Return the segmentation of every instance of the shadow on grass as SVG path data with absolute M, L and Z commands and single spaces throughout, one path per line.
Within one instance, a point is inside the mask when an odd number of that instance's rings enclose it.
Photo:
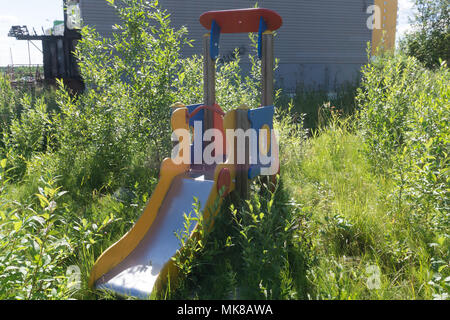
M 210 232 L 205 234 L 201 248 L 193 255 L 193 259 L 183 262 L 191 265 L 189 269 L 183 266 L 183 270 L 190 270 L 188 274 L 181 274 L 179 285 L 176 289 L 165 291 L 165 297 L 171 299 L 305 299 L 307 295 L 307 286 L 306 273 L 308 257 L 307 243 L 299 230 L 305 218 L 295 203 L 290 200 L 290 196 L 284 188 L 282 182 L 278 184 L 275 193 L 271 193 L 259 179 L 252 186 L 252 198 L 245 202 L 233 194 L 226 198 Z

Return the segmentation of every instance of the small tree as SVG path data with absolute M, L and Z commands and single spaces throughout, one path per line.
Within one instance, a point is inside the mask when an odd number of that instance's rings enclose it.
M 170 24 L 170 14 L 159 7 L 158 1 L 133 0 L 107 1 L 114 9 L 121 22 L 113 26 L 114 32 L 112 38 L 103 38 L 91 26 L 86 26 L 81 30 L 82 37 L 77 46 L 75 53 L 80 71 L 86 86 L 85 92 L 74 99 L 63 87 L 58 92 L 58 101 L 61 111 L 57 126 L 58 155 L 60 171 L 64 173 L 64 181 L 77 186 L 83 185 L 90 189 L 99 189 L 113 181 L 117 184 L 110 187 L 115 188 L 125 174 L 125 169 L 138 157 L 142 163 L 144 154 L 152 167 L 157 168 L 162 159 L 170 153 L 170 105 L 179 99 L 174 87 L 181 64 L 181 48 L 190 41 L 186 39 L 187 29 L 183 27 L 178 29 L 172 28 Z
M 410 56 L 414 56 L 428 68 L 434 68 L 440 65 L 440 59 L 449 62 L 450 56 L 450 24 L 449 5 L 448 0 L 415 0 L 416 14 L 412 22 L 415 30 L 405 36 L 401 43 L 401 49 Z

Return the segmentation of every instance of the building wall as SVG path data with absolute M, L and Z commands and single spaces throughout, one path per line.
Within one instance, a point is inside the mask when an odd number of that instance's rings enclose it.
M 82 19 L 84 24 L 97 28 L 95 29 L 104 37 L 111 37 L 113 30 L 112 25 L 120 23 L 120 19 L 117 16 L 113 8 L 104 0 L 80 0 L 80 7 Z
M 275 43 L 275 57 L 279 59 L 279 68 L 276 73 L 276 79 L 287 91 L 292 91 L 299 85 L 333 91 L 338 86 L 348 81 L 353 81 L 359 77 L 359 70 L 362 65 L 367 62 L 366 44 L 374 39 L 378 41 L 367 26 L 367 21 L 370 16 L 367 12 L 368 7 L 379 0 L 258 0 L 258 6 L 276 10 L 283 17 L 283 25 L 277 32 Z M 160 0 L 160 5 L 172 14 L 171 19 L 174 26 L 179 27 L 185 25 L 189 31 L 189 37 L 195 40 L 193 48 L 187 47 L 182 50 L 185 55 L 201 54 L 202 35 L 208 31 L 201 26 L 198 20 L 200 15 L 206 11 L 253 7 L 256 0 L 197 0 L 193 1 L 173 0 Z M 85 23 L 96 27 L 100 34 L 104 36 L 112 36 L 112 24 L 119 23 L 112 8 L 108 6 L 105 0 L 81 0 L 80 4 L 82 16 Z M 221 36 L 220 52 L 223 57 L 232 54 L 234 48 L 239 47 L 244 54 L 243 63 L 243 70 L 248 69 L 248 61 L 246 57 L 252 50 L 248 36 L 244 34 L 225 34 Z M 397 0 L 387 0 L 396 5 Z

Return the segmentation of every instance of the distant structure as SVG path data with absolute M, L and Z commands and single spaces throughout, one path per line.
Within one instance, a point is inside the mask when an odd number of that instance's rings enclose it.
M 12 26 L 9 32 L 8 36 L 21 40 L 34 41 L 32 40 L 42 41 L 43 65 L 45 82 L 54 84 L 57 78 L 62 79 L 66 86 L 77 92 L 84 90 L 84 85 L 78 70 L 77 62 L 72 53 L 76 46 L 77 41 L 81 38 L 79 31 L 81 24 L 79 5 L 78 1 L 68 0 L 63 0 L 65 9 L 64 12 L 64 21 L 54 21 L 54 27 L 47 30 L 42 30 L 42 34 L 38 34 L 34 29 L 32 35 L 26 26 Z
M 376 46 L 388 49 L 394 48 L 397 16 L 397 0 L 258 0 L 258 6 L 277 11 L 283 18 L 283 25 L 276 39 L 275 57 L 279 59 L 279 67 L 276 73 L 277 84 L 288 91 L 294 91 L 298 85 L 328 91 L 334 91 L 345 82 L 354 82 L 358 80 L 360 67 L 367 62 L 367 42 L 371 43 L 374 55 Z M 175 27 L 186 26 L 189 31 L 189 37 L 195 40 L 194 47 L 187 47 L 182 51 L 185 56 L 202 53 L 201 47 L 204 31 L 198 22 L 199 16 L 205 11 L 252 7 L 257 0 L 232 0 L 222 1 L 200 0 L 191 1 L 181 0 L 161 0 L 160 5 L 172 14 L 171 19 Z M 120 22 L 113 8 L 104 0 L 78 0 L 83 23 L 92 26 L 104 37 L 111 37 L 113 32 L 112 26 Z M 251 49 L 246 35 L 236 34 L 221 40 L 221 57 L 231 58 L 234 48 L 238 47 L 242 56 L 244 70 L 250 66 L 247 56 Z

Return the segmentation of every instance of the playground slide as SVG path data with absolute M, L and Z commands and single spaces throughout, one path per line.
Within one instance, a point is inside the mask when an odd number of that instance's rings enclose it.
M 139 298 L 145 298 L 150 295 L 161 273 L 167 273 L 172 258 L 182 246 L 174 233 L 184 230 L 184 213 L 188 214 L 193 211 L 196 200 L 200 203 L 200 210 L 204 210 L 207 205 L 214 202 L 217 196 L 215 181 L 206 179 L 204 174 L 183 173 L 176 175 L 172 172 L 162 172 L 161 179 L 142 216 L 125 236 L 100 256 L 93 269 L 90 280 L 95 288 L 108 290 L 121 295 L 127 295 Z M 166 191 L 164 198 L 157 196 Z M 172 164 L 172 169 L 178 167 Z M 195 226 L 191 226 L 191 233 Z M 164 161 L 172 161 L 168 159 Z
M 213 186 L 214 182 L 209 180 L 204 180 L 204 175 L 196 178 L 185 176 L 177 176 L 173 181 L 152 225 L 138 245 L 125 259 L 99 279 L 96 283 L 96 287 L 100 289 L 107 289 L 123 295 L 130 295 L 141 298 L 149 296 L 160 272 L 163 267 L 177 251 L 180 247 L 179 240 L 175 237 L 174 233 L 184 230 L 184 218 L 183 213 L 189 214 L 193 209 L 194 197 L 199 201 L 201 210 L 203 210 Z

